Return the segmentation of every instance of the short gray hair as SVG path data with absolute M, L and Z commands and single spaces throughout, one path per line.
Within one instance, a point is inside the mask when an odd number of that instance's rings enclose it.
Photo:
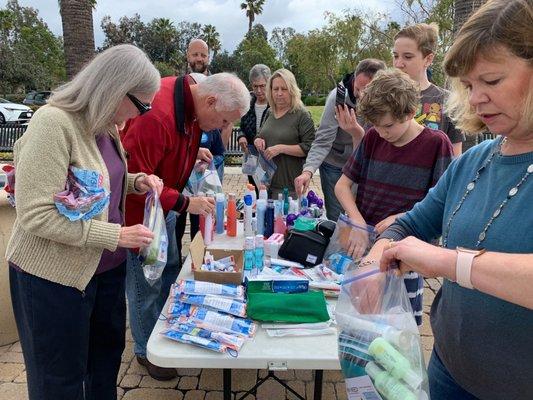
M 263 78 L 267 83 L 271 75 L 271 71 L 269 67 L 263 64 L 255 64 L 250 70 L 249 75 L 249 79 L 250 83 L 252 83 L 258 79 L 259 79 Z
M 223 72 L 209 76 L 205 79 L 197 84 L 198 88 L 198 94 L 201 96 L 213 96 L 217 99 L 216 106 L 217 111 L 239 111 L 241 117 L 248 112 L 250 103 L 250 95 L 248 90 L 244 84 L 235 74 Z
M 112 129 L 113 118 L 126 93 L 150 95 L 158 91 L 160 86 L 160 74 L 143 51 L 132 45 L 124 44 L 112 47 L 100 53 L 81 70 L 72 80 L 53 91 L 48 103 L 65 111 L 77 114 L 83 118 L 89 133 L 96 134 Z

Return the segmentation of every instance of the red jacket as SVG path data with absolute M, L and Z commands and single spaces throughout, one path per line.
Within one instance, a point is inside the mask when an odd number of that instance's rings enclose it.
M 128 156 L 128 172 L 142 172 L 159 176 L 164 181 L 164 188 L 161 194 L 161 205 L 166 212 L 172 209 L 182 213 L 188 207 L 189 199 L 180 193 L 186 184 L 196 160 L 201 137 L 201 131 L 195 117 L 194 103 L 190 89 L 189 78 L 184 80 L 183 90 L 185 110 L 185 132 L 178 132 L 174 96 L 176 80 L 182 78 L 170 77 L 161 79 L 161 86 L 152 103 L 152 110 L 145 114 L 129 121 L 122 133 L 122 142 Z M 126 226 L 142 223 L 143 219 L 145 196 L 133 195 L 128 195 L 126 201 Z

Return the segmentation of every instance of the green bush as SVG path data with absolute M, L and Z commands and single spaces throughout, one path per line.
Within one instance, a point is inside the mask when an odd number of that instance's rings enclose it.
M 327 100 L 327 96 L 322 96 L 317 98 L 317 104 L 315 105 L 320 106 L 325 106 L 326 100 Z
M 317 97 L 311 95 L 304 98 L 303 102 L 305 106 L 313 106 L 317 105 Z

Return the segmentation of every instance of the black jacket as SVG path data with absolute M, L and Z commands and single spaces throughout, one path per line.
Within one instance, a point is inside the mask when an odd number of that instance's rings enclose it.
M 237 138 L 245 137 L 249 144 L 253 144 L 253 142 L 257 133 L 256 128 L 257 118 L 256 120 L 255 108 L 256 98 L 255 94 L 251 93 L 251 99 L 250 108 L 248 112 L 241 118 L 240 125 L 240 132 Z M 260 127 L 263 124 L 269 112 L 269 104 L 262 114 L 261 118 Z

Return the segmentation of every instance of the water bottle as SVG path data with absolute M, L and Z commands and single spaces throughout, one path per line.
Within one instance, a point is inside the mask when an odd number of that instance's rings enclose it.
M 216 196 L 216 234 L 220 234 L 224 233 L 224 219 L 225 201 L 225 197 L 223 193 L 217 193 Z
M 244 198 L 245 205 L 244 222 L 244 231 L 245 237 L 254 235 L 253 234 L 252 221 L 252 196 L 250 195 L 245 195 Z
M 265 223 L 265 216 L 267 204 L 267 200 L 263 199 L 258 199 L 257 202 L 256 214 L 257 222 L 257 234 L 260 235 L 264 235 Z
M 275 212 L 274 207 L 274 201 L 272 200 L 268 200 L 268 201 L 265 214 L 264 233 L 264 237 L 268 239 L 274 232 L 274 216 Z

